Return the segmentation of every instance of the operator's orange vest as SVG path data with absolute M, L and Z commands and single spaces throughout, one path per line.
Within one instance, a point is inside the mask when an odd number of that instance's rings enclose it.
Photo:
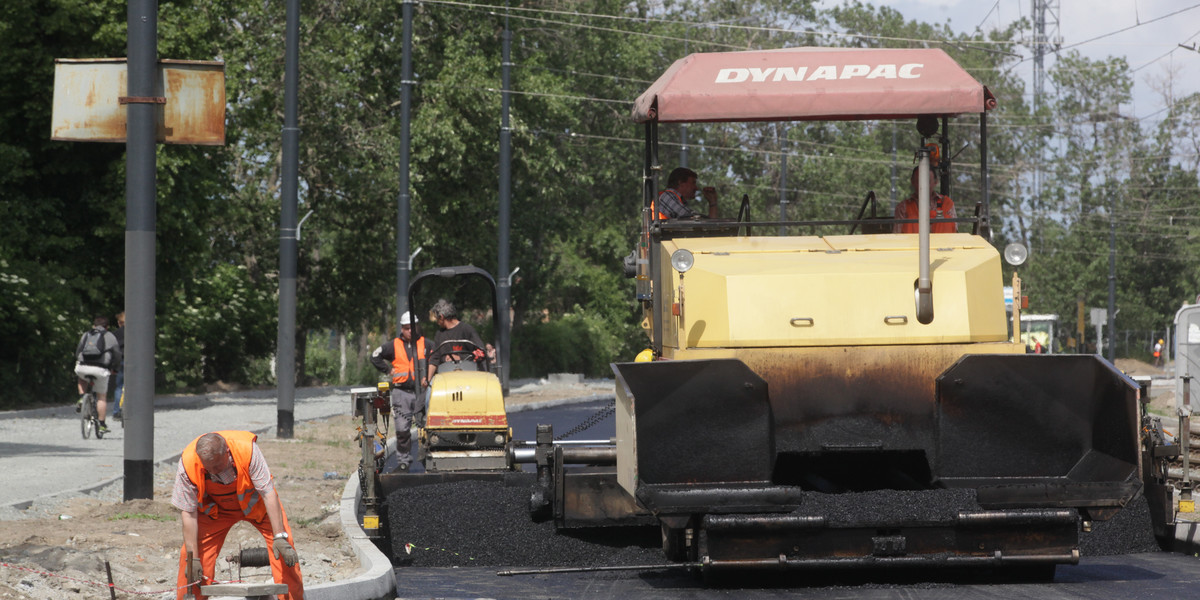
M 937 193 L 931 194 L 930 219 L 938 219 L 945 218 L 944 212 L 948 212 L 942 206 L 948 202 L 950 207 L 953 207 L 953 201 L 946 196 Z M 930 233 L 957 233 L 957 224 L 953 222 L 930 223 Z M 919 212 L 917 208 L 918 201 L 907 198 L 904 202 L 904 218 L 913 219 L 919 218 Z M 901 228 L 901 233 L 919 233 L 919 223 L 902 223 Z
M 415 366 L 412 360 L 408 357 L 404 347 L 404 341 L 400 338 L 395 338 L 393 343 L 394 345 L 394 358 L 392 362 L 392 383 L 398 385 L 404 383 L 409 380 L 410 374 L 415 373 Z M 420 337 L 416 342 L 416 352 L 418 360 L 426 358 L 425 345 L 425 337 Z
M 253 521 L 259 521 L 266 516 L 265 506 L 249 475 L 249 467 L 253 451 L 253 445 L 257 438 L 256 434 L 245 431 L 218 431 L 217 434 L 224 438 L 234 461 L 237 473 L 235 482 L 236 498 L 244 517 Z M 181 459 L 188 478 L 197 488 L 198 508 L 199 512 L 215 519 L 219 512 L 216 502 L 206 496 L 206 471 L 196 451 L 197 438 L 184 449 Z
M 666 220 L 670 217 L 662 212 L 657 211 L 656 204 L 656 199 L 651 201 L 651 213 L 659 220 Z M 659 197 L 663 193 L 670 191 L 679 199 L 682 205 L 682 201 L 678 193 L 673 188 L 668 188 L 659 193 Z

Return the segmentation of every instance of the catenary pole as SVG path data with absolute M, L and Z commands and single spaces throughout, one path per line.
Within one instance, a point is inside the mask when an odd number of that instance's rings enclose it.
M 400 322 L 402 314 L 409 309 L 407 294 L 410 272 L 409 258 L 410 239 L 410 182 L 409 173 L 410 151 L 410 116 L 413 79 L 411 54 L 412 49 L 413 0 L 402 0 L 401 116 L 401 127 L 399 161 L 399 185 L 397 227 L 397 291 L 395 323 L 396 336 L 400 335 Z
M 154 379 L 156 248 L 156 126 L 158 105 L 145 101 L 127 103 L 126 160 L 125 311 L 127 315 L 125 339 L 127 377 L 124 390 L 127 396 L 124 448 L 124 500 L 151 499 L 153 494 Z M 127 5 L 127 92 L 131 98 L 143 100 L 163 95 L 157 88 L 157 0 L 130 0 Z
M 509 277 L 511 210 L 511 132 L 509 119 L 511 82 L 510 75 L 510 50 L 512 34 L 510 29 L 507 11 L 502 36 L 502 96 L 499 159 L 498 269 L 497 275 L 499 322 L 500 330 L 497 334 L 500 356 L 500 375 L 503 392 L 508 390 L 511 322 L 510 310 L 511 300 L 511 289 Z
M 296 313 L 298 180 L 298 72 L 299 0 L 288 0 L 286 8 L 285 69 L 285 111 L 282 135 L 282 183 L 280 230 L 279 307 L 277 357 L 277 437 L 290 440 L 294 434 L 294 416 L 296 353 Z

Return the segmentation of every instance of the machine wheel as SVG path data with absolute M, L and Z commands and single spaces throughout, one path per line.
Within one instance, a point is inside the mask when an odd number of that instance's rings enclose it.
M 82 411 L 81 412 L 81 434 L 84 439 L 89 439 L 96 428 L 95 409 L 92 398 L 89 396 L 84 399 Z
M 687 557 L 686 534 L 686 529 L 681 529 L 672 528 L 664 523 L 661 526 L 663 551 L 668 560 L 675 561 L 685 561 Z

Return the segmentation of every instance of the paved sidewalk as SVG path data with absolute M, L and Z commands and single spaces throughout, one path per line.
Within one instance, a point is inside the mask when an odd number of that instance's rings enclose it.
M 0 471 L 8 484 L 0 487 L 0 521 L 6 511 L 21 510 L 36 504 L 39 498 L 81 493 L 103 486 L 122 476 L 124 468 L 124 431 L 119 422 L 109 419 L 110 432 L 102 439 L 83 439 L 80 432 L 80 420 L 72 405 L 60 407 L 0 412 Z M 158 463 L 176 458 L 188 442 L 206 432 L 225 429 L 241 429 L 255 431 L 274 430 L 277 423 L 276 391 L 266 390 L 181 397 L 160 396 L 155 399 L 154 432 L 154 462 Z M 345 414 L 349 411 L 348 388 L 325 388 L 297 389 L 293 416 L 297 422 Z

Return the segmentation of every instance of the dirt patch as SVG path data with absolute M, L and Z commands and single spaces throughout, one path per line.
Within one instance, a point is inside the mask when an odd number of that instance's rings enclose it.
M 1114 364 L 1119 370 L 1132 377 L 1143 376 L 1165 376 L 1171 373 L 1161 368 L 1156 367 L 1151 364 L 1135 359 L 1117 359 Z
M 1145 362 L 1134 359 L 1116 359 L 1115 366 L 1124 373 L 1132 377 L 1139 378 L 1148 377 L 1152 378 L 1149 396 L 1149 412 L 1161 416 L 1174 416 L 1176 411 L 1175 404 L 1175 382 L 1173 378 L 1174 372 L 1170 362 L 1162 369 Z
M 136 592 L 170 591 L 161 597 L 173 598 L 181 535 L 179 513 L 169 502 L 176 464 L 156 468 L 153 500 L 110 502 L 95 497 L 73 498 L 55 507 L 58 517 L 6 521 L 0 528 L 0 562 L 11 566 L 0 565 L 0 599 L 29 600 L 108 597 L 105 589 L 84 582 L 105 582 L 104 560 L 110 561 L 115 587 Z M 348 415 L 296 425 L 294 440 L 279 440 L 270 435 L 259 436 L 259 444 L 275 477 L 275 482 L 292 527 L 306 585 L 349 579 L 358 568 L 358 561 L 341 528 L 338 512 L 345 482 L 360 454 L 356 443 L 350 440 L 356 428 Z M 236 566 L 231 574 L 224 559 L 243 548 L 266 547 L 260 535 L 249 524 L 240 523 L 231 530 L 218 561 L 217 579 L 237 578 Z M 241 578 L 247 581 L 270 581 L 270 570 L 266 567 L 242 569 Z

